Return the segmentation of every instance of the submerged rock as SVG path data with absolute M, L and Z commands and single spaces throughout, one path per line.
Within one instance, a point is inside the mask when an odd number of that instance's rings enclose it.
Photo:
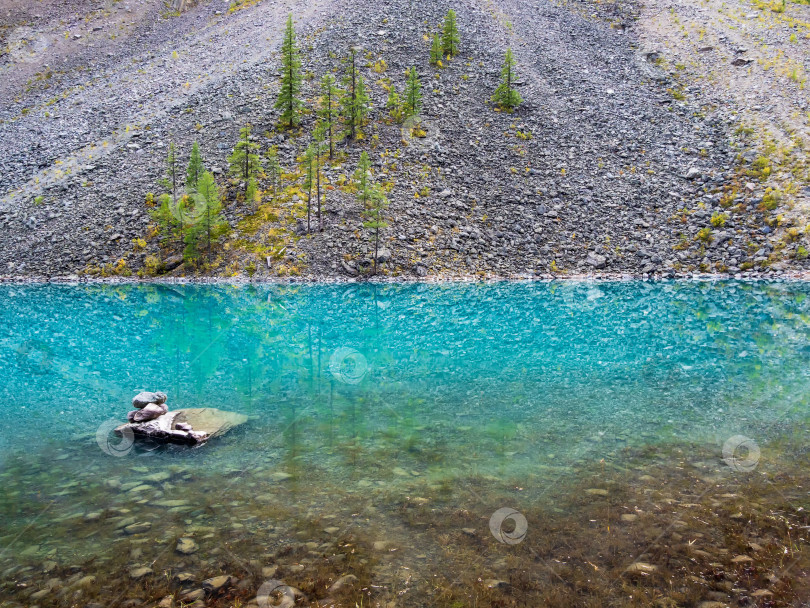
M 150 530 L 152 525 L 150 522 L 140 522 L 131 524 L 125 527 L 124 530 L 127 534 L 138 534 L 146 532 Z
M 189 555 L 197 552 L 199 548 L 197 544 L 193 539 L 187 538 L 181 538 L 178 542 L 176 547 L 176 551 L 182 554 Z
M 174 597 L 171 595 L 166 596 L 158 603 L 157 608 L 172 608 L 174 605 Z
M 347 587 L 353 586 L 358 580 L 356 576 L 352 574 L 348 574 L 343 576 L 338 579 L 328 588 L 327 593 L 331 594 L 336 593 Z
M 193 427 L 194 432 L 201 432 L 207 434 L 209 439 L 223 435 L 232 429 L 247 422 L 248 417 L 242 414 L 221 410 L 214 408 L 190 408 L 177 410 L 179 417 L 176 421 L 189 424 Z
M 146 567 L 133 567 L 129 573 L 131 578 L 135 580 L 139 580 L 144 578 L 153 574 L 153 569 Z
M 632 574 L 648 575 L 653 573 L 657 571 L 658 567 L 655 565 L 643 562 L 633 562 L 626 570 L 627 573 Z
M 220 592 L 220 591 L 233 585 L 236 581 L 235 577 L 224 575 L 204 580 L 202 586 L 206 593 L 213 594 Z
M 190 591 L 181 596 L 181 600 L 184 602 L 192 602 L 203 599 L 205 596 L 205 591 L 202 589 L 197 589 Z
M 175 574 L 172 580 L 176 584 L 182 586 L 189 586 L 193 585 L 196 581 L 196 577 L 192 574 L 187 572 L 180 572 L 182 573 Z

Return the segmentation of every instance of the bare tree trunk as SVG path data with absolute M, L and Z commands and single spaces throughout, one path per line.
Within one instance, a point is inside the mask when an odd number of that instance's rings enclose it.
M 329 142 L 330 146 L 329 159 L 332 160 L 333 158 L 333 119 L 332 106 L 331 89 L 327 91 L 328 114 L 329 128 Z
M 377 258 L 378 254 L 379 236 L 379 226 L 375 230 L 375 241 L 374 264 L 374 275 L 378 274 L 377 273 Z
M 351 111 L 351 139 L 354 140 L 356 133 L 356 83 L 355 81 L 356 75 L 355 52 L 353 49 L 352 54 L 352 63 L 351 104 L 352 102 Z
M 206 213 L 207 221 L 207 259 L 210 263 L 211 243 L 211 224 L 210 211 L 210 207 L 211 206 L 207 205 Z
M 511 66 L 508 66 L 507 77 L 507 96 L 508 106 L 511 107 L 511 90 L 512 92 L 511 83 Z
M 307 232 L 309 233 L 311 230 L 311 224 L 310 220 L 311 214 L 311 207 L 312 185 L 312 175 L 311 158 L 309 161 L 308 173 L 309 171 L 309 183 L 307 203 Z
M 321 208 L 321 195 L 320 172 L 320 146 L 317 151 L 316 160 L 316 182 L 317 186 L 316 190 L 317 194 L 317 204 L 318 202 L 317 210 L 319 226 L 319 231 L 323 233 L 323 224 Z

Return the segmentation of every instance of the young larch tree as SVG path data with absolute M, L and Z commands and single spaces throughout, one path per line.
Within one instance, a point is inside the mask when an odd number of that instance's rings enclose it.
M 446 15 L 443 27 L 442 46 L 443 53 L 449 57 L 453 57 L 458 53 L 460 40 L 456 20 L 456 14 L 454 10 L 450 9 Z
M 327 72 L 321 80 L 321 99 L 318 114 L 325 128 L 329 144 L 329 160 L 333 159 L 334 155 L 335 124 L 339 111 L 339 106 L 341 91 L 336 85 L 335 77 L 331 74 Z
M 302 158 L 304 166 L 305 176 L 303 185 L 303 189 L 307 191 L 307 232 L 311 232 L 311 201 L 315 184 L 314 164 L 315 162 L 315 144 L 311 143 L 306 149 Z
M 492 97 L 492 101 L 501 108 L 510 111 L 518 106 L 523 101 L 520 95 L 514 88 L 514 83 L 516 79 L 514 70 L 515 62 L 511 49 L 509 47 L 506 52 L 501 74 L 501 82 L 495 91 Z
M 357 139 L 369 108 L 370 99 L 365 89 L 364 80 L 358 69 L 356 55 L 357 49 L 353 47 L 350 52 L 350 56 L 347 62 L 347 72 L 344 78 L 345 93 L 343 97 L 342 110 L 343 118 L 346 125 L 349 138 L 353 140 Z
M 303 104 L 300 96 L 300 92 L 302 79 L 300 54 L 296 42 L 296 36 L 294 28 L 292 14 L 288 18 L 281 49 L 282 66 L 281 71 L 281 82 L 277 100 L 274 108 L 281 110 L 280 123 L 291 129 L 298 123 L 299 114 Z
M 197 141 L 194 141 L 191 152 L 186 174 L 186 187 L 189 192 L 197 191 L 199 180 L 205 170 L 203 161 Z
M 278 159 L 278 154 L 277 147 L 274 146 L 269 148 L 265 154 L 265 173 L 272 190 L 274 198 L 278 189 L 281 185 L 281 178 L 283 171 Z
M 229 227 L 221 212 L 222 211 L 221 198 L 213 174 L 206 171 L 199 178 L 194 201 L 196 219 L 185 238 L 186 246 L 184 257 L 193 261 L 199 258 L 200 243 L 205 243 L 206 257 L 210 261 L 212 243 L 217 240 L 228 231 Z
M 405 90 L 404 113 L 406 117 L 414 116 L 418 115 L 421 109 L 421 102 L 422 98 L 421 91 L 421 85 L 415 67 L 411 67 L 408 73 L 408 77 L 406 83 Z
M 250 124 L 248 124 L 240 130 L 240 138 L 234 149 L 233 153 L 228 157 L 229 166 L 229 170 L 232 176 L 244 182 L 246 193 L 251 181 L 261 170 L 261 158 L 256 152 L 260 145 L 250 140 Z
M 366 228 L 372 230 L 372 239 L 374 243 L 374 253 L 373 260 L 374 266 L 373 273 L 377 274 L 377 263 L 381 230 L 388 225 L 383 218 L 383 211 L 388 205 L 388 200 L 382 188 L 373 182 L 371 176 L 371 163 L 367 153 L 363 151 L 359 160 L 357 169 L 354 175 L 354 181 L 357 191 L 357 197 L 363 207 L 362 213 L 366 220 L 362 225 Z
M 435 33 L 433 39 L 430 52 L 430 65 L 439 65 L 443 56 L 442 52 L 443 50 L 442 42 L 439 34 Z
M 183 243 L 184 220 L 183 215 L 183 201 L 178 199 L 178 179 L 181 175 L 174 143 L 170 142 L 166 161 L 167 165 L 166 178 L 161 179 L 159 184 L 170 193 L 159 198 L 160 204 L 158 208 L 156 217 L 159 226 L 176 231 L 180 243 Z
M 322 206 L 322 195 L 321 180 L 322 174 L 321 170 L 322 166 L 322 156 L 326 147 L 326 124 L 318 122 L 315 127 L 313 134 L 313 138 L 315 141 L 315 168 L 314 166 L 316 186 L 315 188 L 317 200 L 317 214 L 319 230 L 322 233 L 324 229 L 323 223 Z

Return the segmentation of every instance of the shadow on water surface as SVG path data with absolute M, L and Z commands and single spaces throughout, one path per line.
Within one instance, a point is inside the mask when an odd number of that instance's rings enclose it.
M 15 408 L 0 436 L 0 595 L 8 606 L 168 606 L 170 595 L 177 606 L 279 605 L 282 595 L 256 596 L 263 583 L 275 580 L 299 590 L 297 605 L 461 606 L 798 606 L 810 596 L 807 542 L 810 463 L 807 450 L 810 287 L 801 283 L 718 283 L 673 282 L 457 285 L 275 286 L 0 286 L 0 325 L 8 330 L 0 343 L 1 397 Z M 166 390 L 171 408 L 210 406 L 246 413 L 250 423 L 198 451 L 147 452 L 111 441 L 96 429 L 123 417 L 138 389 Z M 503 507 L 514 510 L 502 523 L 491 517 Z

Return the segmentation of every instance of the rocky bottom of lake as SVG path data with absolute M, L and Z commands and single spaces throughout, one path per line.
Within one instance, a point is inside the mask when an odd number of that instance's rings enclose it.
M 88 458 L 86 446 L 53 446 L 7 458 L 0 479 L 0 592 L 2 608 L 45 606 L 115 607 L 326 606 L 636 606 L 720 608 L 724 606 L 798 606 L 810 596 L 810 552 L 808 548 L 810 477 L 805 426 L 756 447 L 756 455 L 730 462 L 719 450 L 675 441 L 644 447 L 620 447 L 574 465 L 538 464 L 519 473 L 512 469 L 442 473 L 442 468 L 391 466 L 369 441 L 340 446 L 331 452 L 342 459 L 341 467 L 313 466 L 292 452 L 238 459 L 238 433 L 230 444 L 230 460 L 201 460 L 194 451 L 131 454 L 126 458 Z M 500 522 L 492 515 L 505 507 L 514 515 Z

